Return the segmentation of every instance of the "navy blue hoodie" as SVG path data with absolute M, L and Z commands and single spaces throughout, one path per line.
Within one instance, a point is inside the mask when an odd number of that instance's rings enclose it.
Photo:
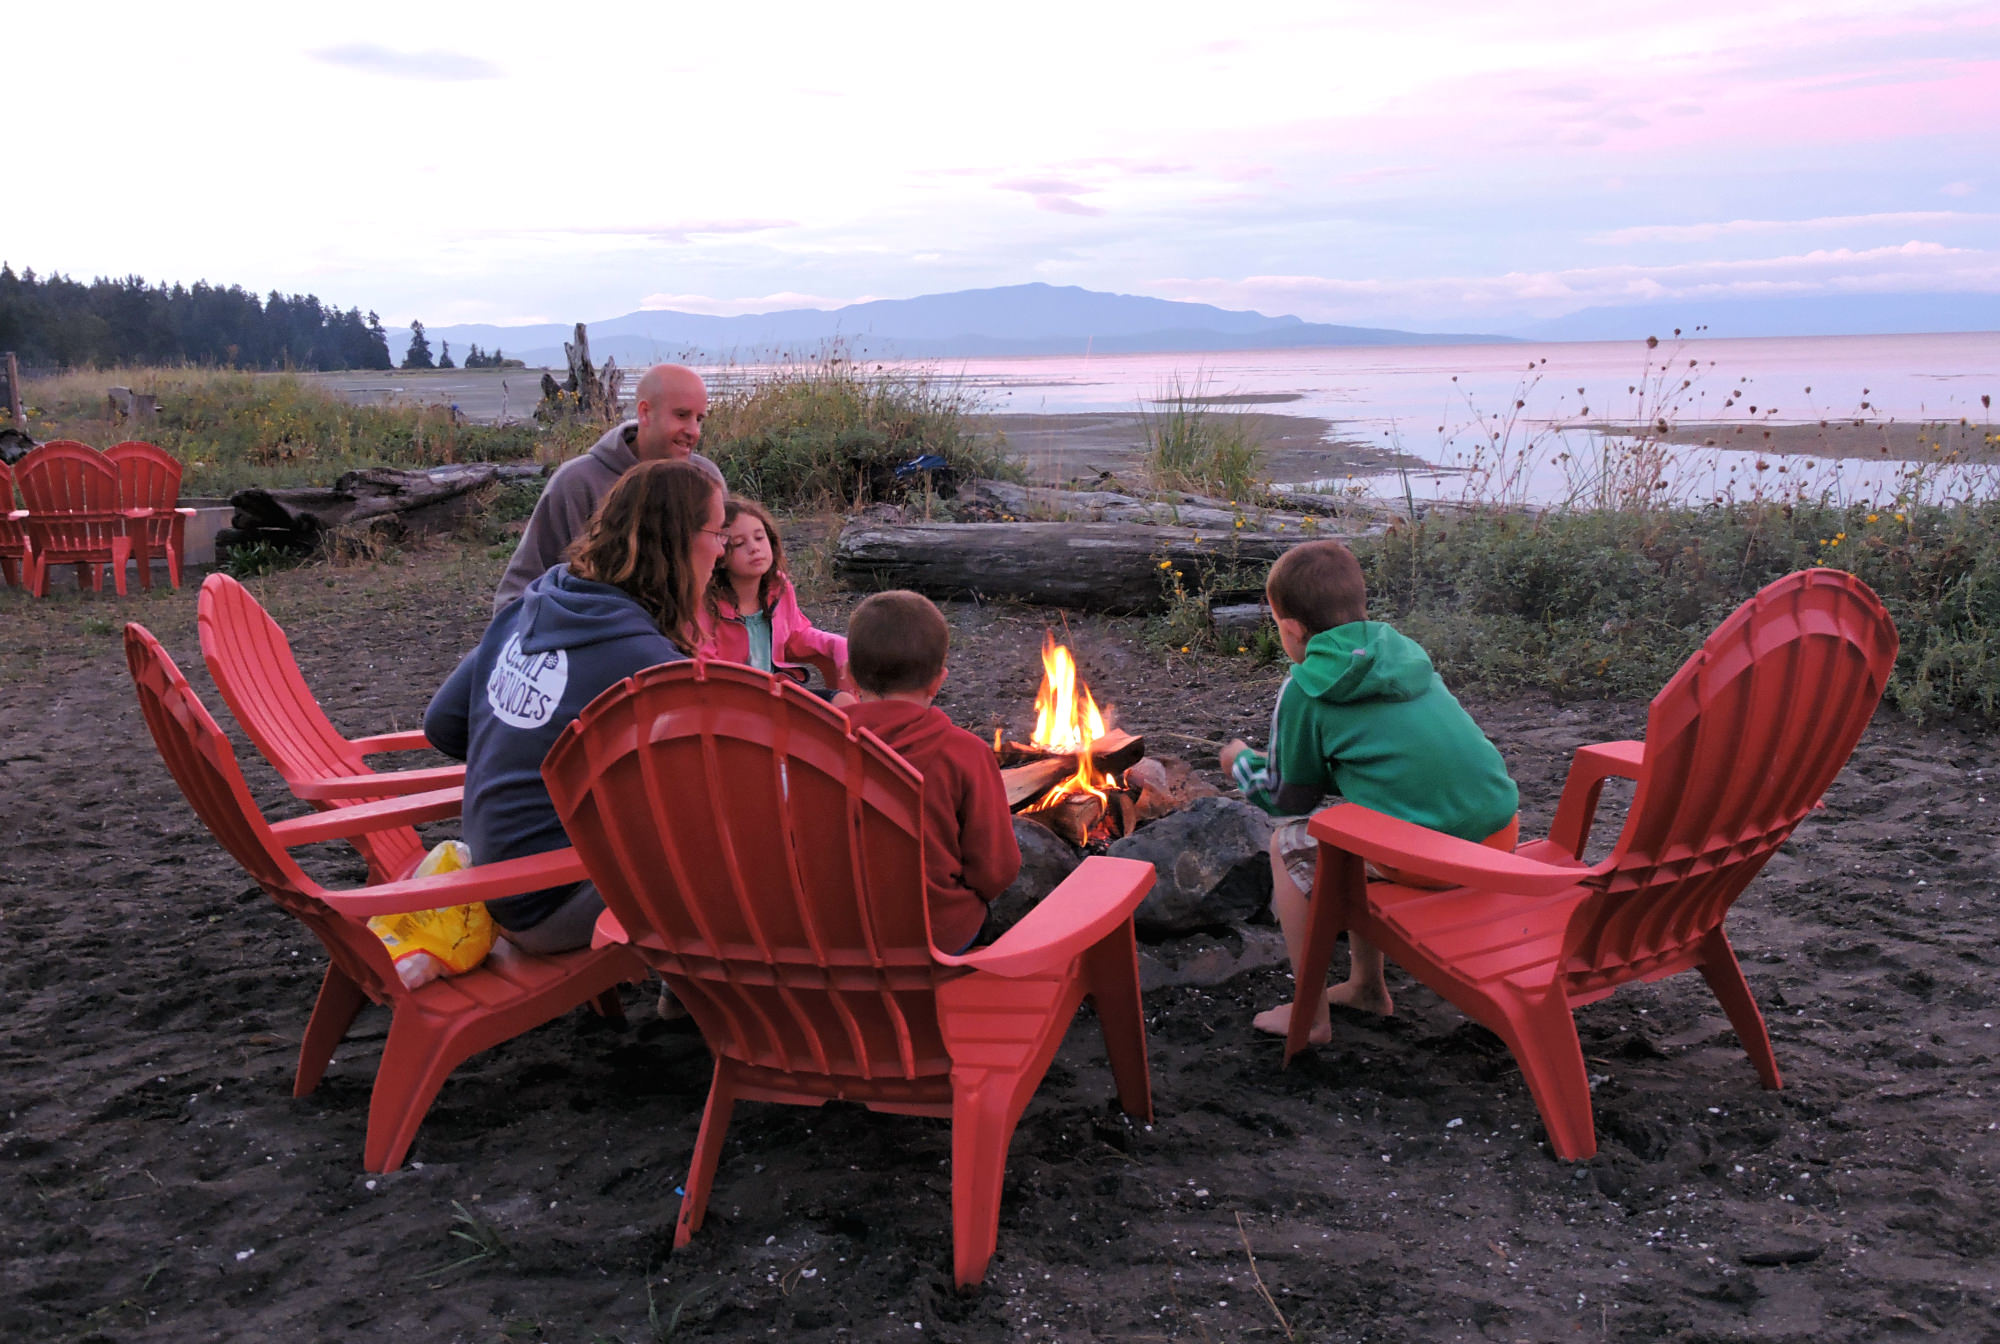
M 462 834 L 475 862 L 487 863 L 560 849 L 569 843 L 541 778 L 541 762 L 563 729 L 602 691 L 646 667 L 686 657 L 636 601 L 617 587 L 572 576 L 566 563 L 557 565 L 529 583 L 522 597 L 497 613 L 477 647 L 466 656 L 432 699 L 424 719 L 424 733 L 438 750 L 467 762 Z M 562 887 L 488 902 L 489 913 L 504 928 L 519 932 L 544 920 L 569 892 Z

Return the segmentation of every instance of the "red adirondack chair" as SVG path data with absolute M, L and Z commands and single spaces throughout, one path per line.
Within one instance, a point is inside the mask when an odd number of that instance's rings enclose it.
M 1782 1086 L 1767 1031 L 1722 925 L 1734 900 L 1815 804 L 1847 760 L 1882 696 L 1898 650 L 1895 627 L 1874 592 L 1847 572 L 1815 568 L 1773 582 L 1726 619 L 1652 701 L 1645 739 L 1584 747 L 1573 761 L 1550 834 L 1506 854 L 1347 803 L 1322 810 L 1309 824 L 1322 849 L 1285 1059 L 1304 1047 L 1338 932 L 1360 932 L 1427 986 L 1503 1038 L 1519 1063 L 1558 1157 L 1584 1160 L 1596 1152 L 1590 1092 L 1572 1009 L 1609 995 L 1620 984 L 1700 969 L 1767 1088 Z M 1590 866 L 1582 858 L 1603 784 L 1614 775 L 1638 781 L 1626 823 L 1610 857 Z M 1463 886 L 1429 891 L 1364 878 L 1363 860 Z
M 1123 1108 L 1144 1119 L 1152 1113 L 1131 914 L 1154 880 L 1152 865 L 1095 856 L 994 945 L 957 957 L 933 950 L 923 885 L 921 777 L 870 733 L 854 731 L 842 714 L 792 684 L 742 666 L 683 662 L 645 670 L 598 697 L 560 737 L 542 767 L 558 812 L 608 907 L 598 926 L 598 942 L 632 947 L 661 974 L 698 1023 L 717 1063 L 677 1222 L 676 1246 L 698 1230 L 733 1106 L 740 1099 L 816 1105 L 841 1098 L 887 1112 L 952 1118 L 954 1267 L 959 1285 L 979 1282 L 994 1251 L 1007 1143 L 1085 994 L 1094 999 Z
M 36 580 L 33 548 L 24 525 L 26 511 L 17 509 L 13 471 L 6 463 L 0 461 L 0 576 L 9 586 L 33 588 Z
M 423 878 L 334 893 L 312 881 L 286 852 L 293 847 L 457 814 L 457 791 L 423 794 L 268 824 L 254 803 L 228 741 L 158 641 L 140 625 L 126 625 L 127 659 L 145 718 L 165 764 L 208 829 L 278 905 L 309 927 L 325 947 L 330 963 L 303 1039 L 293 1095 L 309 1095 L 365 1001 L 389 1006 L 393 1016 L 373 1089 L 364 1155 L 365 1169 L 380 1172 L 398 1168 L 441 1085 L 458 1063 L 590 1001 L 601 1014 L 622 1017 L 616 985 L 644 978 L 644 966 L 630 950 L 612 945 L 543 958 L 522 954 L 490 959 L 464 975 L 435 980 L 413 991 L 403 985 L 382 942 L 365 924 L 368 917 L 492 899 L 580 880 L 584 872 L 573 851 L 564 850 Z
M 36 555 L 34 594 L 46 596 L 50 567 L 63 563 L 75 566 L 79 588 L 87 581 L 94 590 L 101 591 L 105 564 L 113 568 L 115 592 L 126 595 L 125 567 L 132 551 L 125 515 L 121 512 L 117 472 L 98 452 L 76 441 L 58 440 L 35 447 L 15 465 L 16 482 L 28 509 L 23 523 Z
M 183 469 L 179 461 L 152 443 L 126 440 L 104 451 L 104 457 L 118 473 L 121 507 L 128 520 L 128 531 L 142 589 L 150 592 L 152 555 L 164 552 L 173 589 L 181 586 L 185 525 L 194 509 L 176 507 Z
M 304 682 L 284 632 L 247 590 L 228 575 L 216 573 L 204 580 L 198 600 L 198 624 L 203 658 L 219 691 L 252 741 L 298 798 L 324 809 L 463 785 L 463 764 L 378 773 L 365 762 L 369 755 L 426 748 L 430 745 L 420 729 L 347 739 L 334 728 Z M 414 828 L 405 826 L 356 835 L 352 841 L 368 862 L 372 882 L 388 881 L 406 876 L 426 851 Z

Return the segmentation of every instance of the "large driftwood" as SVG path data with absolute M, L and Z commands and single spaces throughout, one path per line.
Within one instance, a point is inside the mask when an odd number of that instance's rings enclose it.
M 332 487 L 250 488 L 231 496 L 233 541 L 264 540 L 279 544 L 308 545 L 324 532 L 381 517 L 418 511 L 445 504 L 492 482 L 540 478 L 543 468 L 533 463 L 465 463 L 419 470 L 371 468 L 344 473 Z
M 886 525 L 857 522 L 844 529 L 835 547 L 835 573 L 865 589 L 909 588 L 931 596 L 1003 599 L 1114 613 L 1146 613 L 1165 609 L 1168 589 L 1162 567 L 1182 570 L 1184 586 L 1195 590 L 1205 574 L 1235 564 L 1266 566 L 1299 540 L 1352 535 L 1324 527 L 1304 532 L 1201 531 L 1195 529 L 1108 523 L 990 523 Z

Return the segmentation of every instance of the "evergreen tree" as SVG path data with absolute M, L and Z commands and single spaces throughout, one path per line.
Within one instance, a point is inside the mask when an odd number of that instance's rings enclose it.
M 413 320 L 411 326 L 412 338 L 401 367 L 406 370 L 413 369 L 426 370 L 436 368 L 421 320 Z
M 445 340 L 442 344 L 441 354 L 436 367 L 442 370 L 449 370 L 457 368 L 450 355 L 449 342 Z

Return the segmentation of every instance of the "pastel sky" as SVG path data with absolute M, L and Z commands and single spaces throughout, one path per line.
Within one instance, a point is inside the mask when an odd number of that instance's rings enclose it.
M 18 268 L 232 282 L 377 309 L 389 323 L 601 319 L 646 306 L 732 314 L 1038 280 L 1348 322 L 1470 328 L 1658 297 L 2000 290 L 2000 4 L 1685 0 L 1672 5 L 1425 3 L 869 4 L 356 4 L 339 5 L 17 6 L 8 15 L 10 142 L 0 256 Z

